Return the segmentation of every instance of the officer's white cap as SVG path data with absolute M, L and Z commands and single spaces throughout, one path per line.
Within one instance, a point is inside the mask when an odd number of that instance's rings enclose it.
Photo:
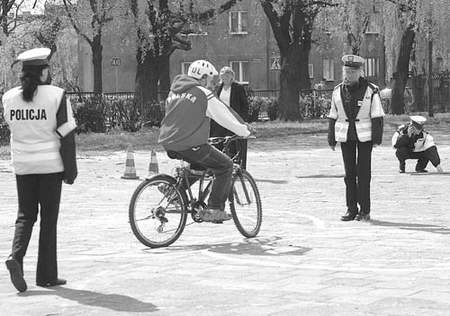
M 48 65 L 48 57 L 52 51 L 48 48 L 36 48 L 25 51 L 18 55 L 17 60 L 23 63 L 23 66 L 35 66 Z
M 419 125 L 424 125 L 424 123 L 428 120 L 425 117 L 417 115 L 418 116 L 410 116 L 411 121 Z
M 344 55 L 342 58 L 342 62 L 344 66 L 355 68 L 359 68 L 363 66 L 365 62 L 364 58 L 356 55 Z

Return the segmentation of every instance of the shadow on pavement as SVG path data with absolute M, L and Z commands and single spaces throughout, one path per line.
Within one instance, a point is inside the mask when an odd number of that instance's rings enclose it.
M 277 184 L 286 184 L 289 182 L 285 180 L 266 179 L 255 179 L 256 182 L 270 183 Z
M 172 246 L 163 250 L 148 250 L 149 252 L 154 253 L 156 252 L 165 253 L 176 251 L 196 251 L 205 250 L 207 251 L 225 254 L 261 256 L 292 256 L 294 255 L 299 256 L 304 254 L 313 248 L 298 246 L 284 243 L 279 245 L 279 242 L 283 238 L 275 236 L 271 238 L 257 238 L 245 240 L 242 242 L 237 242 L 214 244 L 205 244 L 185 246 Z
M 304 179 L 313 178 L 344 178 L 344 175 L 342 174 L 315 174 L 317 175 L 312 175 L 296 176 L 296 178 Z
M 142 313 L 147 312 L 155 312 L 159 310 L 154 304 L 143 302 L 128 296 L 116 294 L 105 294 L 91 291 L 72 289 L 65 287 L 53 287 L 52 291 L 44 290 L 30 290 L 19 294 L 19 296 L 51 295 L 55 295 L 68 300 L 76 301 L 80 304 L 105 308 L 116 311 L 127 312 L 138 312 Z
M 443 226 L 425 224 L 405 223 L 390 222 L 384 221 L 375 220 L 371 220 L 369 224 L 380 226 L 388 226 L 397 227 L 401 229 L 409 230 L 413 230 L 433 233 L 442 234 L 450 234 L 450 228 Z

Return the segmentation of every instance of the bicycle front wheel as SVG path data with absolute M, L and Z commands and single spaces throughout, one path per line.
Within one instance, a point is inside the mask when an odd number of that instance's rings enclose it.
M 249 173 L 245 170 L 239 170 L 233 175 L 232 186 L 229 198 L 231 214 L 237 228 L 242 235 L 249 238 L 254 237 L 259 233 L 262 221 L 262 209 L 260 195 L 255 181 Z
M 176 187 L 176 181 L 173 177 L 166 175 L 159 175 L 143 181 L 137 188 L 131 198 L 129 209 L 129 221 L 134 234 L 139 241 L 145 245 L 152 248 L 165 247 L 171 244 L 177 240 L 183 231 L 186 223 L 187 215 L 186 203 L 187 199 L 184 191 L 181 190 Z

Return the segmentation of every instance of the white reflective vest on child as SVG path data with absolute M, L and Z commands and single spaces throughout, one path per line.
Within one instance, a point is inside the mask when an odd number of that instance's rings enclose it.
M 385 115 L 382 106 L 379 94 L 373 90 L 377 89 L 373 84 L 369 84 L 366 90 L 363 100 L 357 101 L 360 108 L 355 120 L 355 124 L 357 136 L 360 142 L 372 141 L 372 118 L 382 117 Z M 344 109 L 341 94 L 342 84 L 339 84 L 334 90 L 332 95 L 331 106 L 328 118 L 336 120 L 335 127 L 335 140 L 338 142 L 346 142 L 349 126 L 349 121 Z
M 59 151 L 61 146 L 60 139 L 75 129 L 76 125 L 69 100 L 62 102 L 65 97 L 64 90 L 55 86 L 49 85 L 39 85 L 31 103 L 24 101 L 22 97 L 22 89 L 17 87 L 10 90 L 3 95 L 2 101 L 4 109 L 4 117 L 10 128 L 11 132 L 11 156 L 15 173 L 19 175 L 56 173 L 64 171 L 63 161 Z M 64 104 L 67 108 L 67 122 L 59 126 L 57 123 L 57 113 L 61 104 Z

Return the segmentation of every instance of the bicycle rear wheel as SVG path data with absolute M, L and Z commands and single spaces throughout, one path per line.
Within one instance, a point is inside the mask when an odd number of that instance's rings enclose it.
M 230 208 L 233 219 L 237 228 L 242 235 L 249 238 L 254 237 L 259 233 L 262 221 L 262 209 L 260 195 L 256 183 L 250 174 L 245 170 L 240 169 L 233 176 L 232 185 L 232 189 L 229 196 Z
M 186 223 L 187 215 L 186 202 L 187 200 L 185 192 L 176 188 L 176 181 L 173 177 L 166 175 L 158 175 L 149 179 L 143 181 L 137 188 L 132 196 L 129 207 L 129 220 L 133 233 L 140 242 L 149 247 L 153 248 L 164 247 L 168 246 L 177 240 L 183 231 Z

